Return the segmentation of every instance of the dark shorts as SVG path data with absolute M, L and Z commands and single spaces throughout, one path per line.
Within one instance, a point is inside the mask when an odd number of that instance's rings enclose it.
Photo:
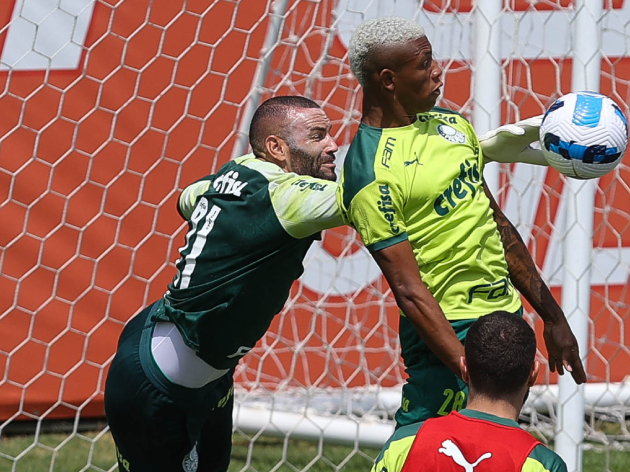
M 231 372 L 203 387 L 197 389 L 187 388 L 171 383 L 161 372 L 150 353 L 150 346 L 153 324 L 149 320 L 152 304 L 130 320 L 121 333 L 117 351 L 109 371 L 105 388 L 105 410 L 109 426 L 116 445 L 119 468 L 121 472 L 227 471 L 231 452 L 233 393 L 233 377 Z
M 453 411 L 458 411 L 466 407 L 468 396 L 468 386 L 438 359 L 423 342 L 421 349 L 425 350 L 419 358 L 419 363 L 407 367 L 408 378 L 403 388 L 401 406 L 395 414 L 396 428 L 437 417 L 444 416 Z M 470 327 L 477 319 L 451 322 L 453 328 L 459 339 L 463 342 Z M 523 315 L 522 309 L 517 312 L 519 316 Z

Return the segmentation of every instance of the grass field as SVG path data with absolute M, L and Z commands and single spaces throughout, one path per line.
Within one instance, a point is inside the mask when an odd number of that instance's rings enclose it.
M 345 472 L 369 472 L 372 462 L 378 451 L 368 448 L 356 449 L 352 447 L 333 445 L 320 445 L 314 442 L 291 440 L 285 445 L 282 439 L 260 437 L 254 442 L 250 452 L 250 442 L 242 436 L 235 435 L 230 472 L 268 472 L 295 472 L 309 467 L 310 472 L 331 472 L 341 470 Z M 42 472 L 46 471 L 59 472 L 104 471 L 112 469 L 115 463 L 115 456 L 113 442 L 109 434 L 86 433 L 76 435 L 71 439 L 65 434 L 49 434 L 41 435 L 38 443 L 34 446 L 34 436 L 17 436 L 3 439 L 0 443 L 0 472 Z M 586 450 L 584 461 L 584 472 L 630 472 L 630 451 L 597 452 L 592 450 Z M 5 456 L 16 457 L 21 454 L 15 469 L 11 469 L 16 462 Z M 89 462 L 93 466 L 85 468 Z

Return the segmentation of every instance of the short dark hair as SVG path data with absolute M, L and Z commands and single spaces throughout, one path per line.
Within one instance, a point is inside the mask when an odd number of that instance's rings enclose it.
M 480 318 L 471 326 L 466 336 L 465 347 L 465 354 L 471 384 L 478 393 L 495 399 L 518 392 L 528 380 L 534 362 L 536 351 L 536 340 L 534 332 L 527 322 L 518 315 L 503 311 L 497 311 Z
M 289 139 L 290 131 L 287 129 L 288 125 L 288 109 L 321 108 L 317 103 L 305 97 L 299 96 L 277 96 L 269 99 L 262 103 L 257 109 L 251 121 L 249 132 L 249 141 L 255 154 L 263 152 L 264 144 L 264 139 L 271 134 L 276 134 L 285 139 Z

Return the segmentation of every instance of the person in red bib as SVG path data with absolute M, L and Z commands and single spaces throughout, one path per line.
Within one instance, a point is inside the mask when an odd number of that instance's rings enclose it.
M 567 472 L 566 464 L 560 457 L 520 427 L 517 422 L 521 408 L 538 374 L 540 364 L 535 360 L 536 341 L 534 332 L 525 320 L 513 313 L 498 311 L 480 318 L 470 327 L 465 344 L 465 356 L 459 359 L 464 381 L 469 385 L 469 399 L 467 408 L 440 418 L 436 418 L 400 427 L 390 438 L 377 458 L 372 472 L 410 472 L 421 471 L 444 472 Z

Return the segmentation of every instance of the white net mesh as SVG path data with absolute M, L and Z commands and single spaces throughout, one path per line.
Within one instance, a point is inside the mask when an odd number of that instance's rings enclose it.
M 239 145 L 239 132 L 247 122 L 249 97 L 302 93 L 320 102 L 330 116 L 339 145 L 348 145 L 359 121 L 360 93 L 347 64 L 346 46 L 353 27 L 370 18 L 392 14 L 416 19 L 425 27 L 444 72 L 444 96 L 439 104 L 471 116 L 475 106 L 472 80 L 484 80 L 483 71 L 474 70 L 474 10 L 469 1 L 429 3 L 412 0 L 169 1 L 18 0 L 0 3 L 0 109 L 0 215 L 4 224 L 0 233 L 0 470 L 21 470 L 43 458 L 33 470 L 114 470 L 114 452 L 103 418 L 102 388 L 123 322 L 160 295 L 174 273 L 173 263 L 185 229 L 175 211 L 175 200 L 182 187 L 225 163 Z M 404 373 L 398 359 L 397 312 L 391 293 L 352 229 L 330 230 L 308 255 L 305 276 L 294 287 L 285 308 L 255 350 L 243 359 L 237 371 L 236 442 L 245 445 L 233 470 L 251 468 L 265 443 L 262 432 L 284 437 L 284 447 L 266 468 L 337 469 L 359 456 L 367 470 L 370 460 L 359 444 L 378 447 L 389 433 Z M 592 284 L 585 428 L 590 447 L 605 452 L 597 462 L 614 471 L 614 451 L 630 441 L 626 419 L 630 403 L 628 387 L 621 383 L 630 370 L 630 298 L 628 291 L 630 253 L 630 169 L 625 164 L 599 182 L 596 201 L 591 280 Z M 485 110 L 505 122 L 541 113 L 556 97 L 569 91 L 573 40 L 570 29 L 573 8 L 567 1 L 531 3 L 519 0 L 505 3 L 498 19 L 490 25 L 499 29 L 501 82 L 497 102 Z M 501 169 L 499 201 L 518 228 L 557 298 L 562 281 L 565 181 L 554 172 L 521 164 Z M 630 69 L 626 36 L 630 5 L 607 1 L 602 27 L 601 89 L 628 113 Z M 546 372 L 522 419 L 545 440 L 554 440 L 556 377 Z M 318 437 L 319 447 L 296 456 L 288 450 L 289 440 Z M 321 446 L 329 440 L 353 445 L 334 459 Z M 61 424 L 51 420 L 65 420 L 69 430 L 52 436 L 42 433 Z M 268 70 L 256 69 L 268 59 Z M 541 324 L 531 316 L 540 336 Z M 25 430 L 37 434 L 14 437 Z

